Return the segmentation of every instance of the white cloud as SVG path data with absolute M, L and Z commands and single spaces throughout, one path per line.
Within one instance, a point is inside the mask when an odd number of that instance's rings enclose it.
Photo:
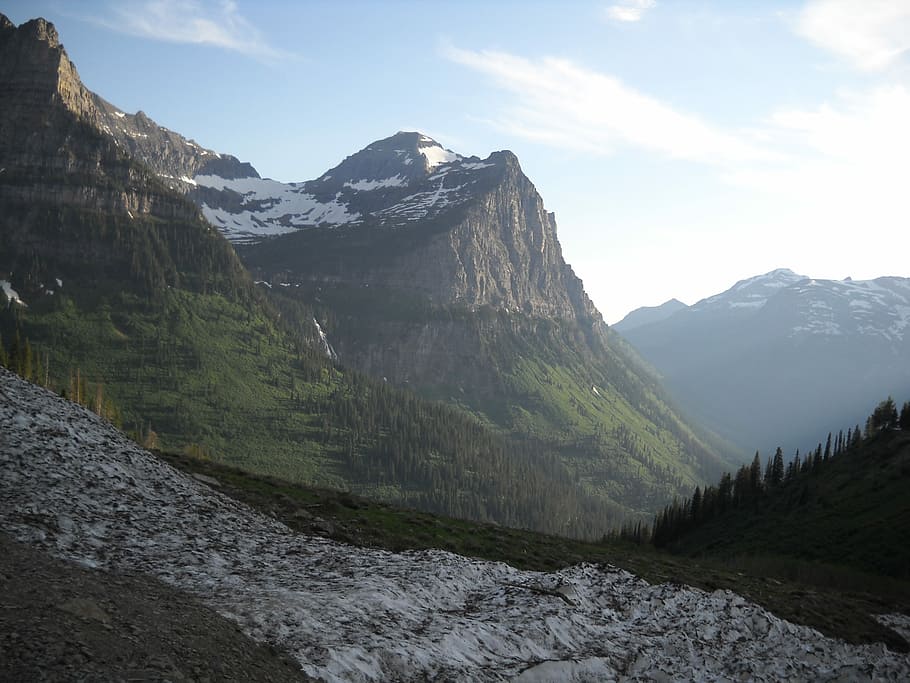
M 910 232 L 906 230 L 907 198 L 906 179 L 910 173 L 910 131 L 906 124 L 910 117 L 910 88 L 892 85 L 876 87 L 863 92 L 843 92 L 835 101 L 810 110 L 781 111 L 770 119 L 769 128 L 777 146 L 789 149 L 788 163 L 772 168 L 743 168 L 729 174 L 728 180 L 739 187 L 755 190 L 775 204 L 780 214 L 780 224 L 774 228 L 783 238 L 789 250 L 804 254 L 841 249 L 841 260 L 878 265 L 881 274 L 906 274 L 905 254 L 910 246 Z
M 211 46 L 238 52 L 259 59 L 270 61 L 291 56 L 270 46 L 260 32 L 241 15 L 235 2 L 231 0 L 219 0 L 215 2 L 203 0 L 142 0 L 136 1 L 118 2 L 113 8 L 115 19 L 101 22 L 107 27 L 120 32 L 154 40 Z
M 815 44 L 848 60 L 855 66 L 864 70 L 879 70 L 890 66 L 910 50 L 910 3 L 906 0 L 811 0 L 798 16 L 795 30 Z
M 657 5 L 655 0 L 621 0 L 621 1 L 609 6 L 605 10 L 605 14 L 606 18 L 613 21 L 626 22 L 636 22 L 641 20 L 644 13 L 648 10 L 653 8 Z
M 620 146 L 635 146 L 674 158 L 721 166 L 751 161 L 771 160 L 773 156 L 741 135 L 728 132 L 707 123 L 696 116 L 679 111 L 626 85 L 615 77 L 590 70 L 565 59 L 547 58 L 532 60 L 496 51 L 472 51 L 449 47 L 444 52 L 449 59 L 486 75 L 513 97 L 512 102 L 487 121 L 506 132 L 547 144 L 607 155 Z

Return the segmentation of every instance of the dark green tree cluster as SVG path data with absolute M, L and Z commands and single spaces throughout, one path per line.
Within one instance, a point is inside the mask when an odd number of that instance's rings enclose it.
M 898 428 L 900 417 L 895 402 L 890 395 L 887 399 L 879 403 L 871 415 L 867 418 L 866 427 L 866 435 L 870 436 L 877 432 L 885 430 Z M 908 403 L 904 403 L 904 408 L 906 411 Z
M 829 433 L 824 446 L 820 442 L 815 449 L 801 457 L 798 449 L 789 464 L 785 464 L 782 450 L 779 446 L 763 468 L 760 455 L 757 451 L 751 464 L 742 466 L 733 477 L 726 472 L 715 486 L 697 487 L 691 498 L 668 505 L 654 518 L 650 538 L 655 546 L 662 547 L 671 544 L 698 526 L 735 510 L 747 510 L 758 511 L 765 502 L 779 491 L 794 485 L 800 485 L 820 473 L 830 460 L 859 450 L 864 438 L 870 438 L 880 431 L 891 429 L 910 429 L 910 402 L 904 403 L 899 414 L 893 398 L 889 397 L 877 406 L 866 422 L 865 433 L 857 425 L 846 432 Z
M 511 440 L 489 429 L 472 417 L 445 404 L 429 402 L 409 393 L 350 372 L 346 380 L 334 392 L 306 397 L 300 408 L 324 415 L 324 439 L 344 442 L 343 466 L 346 478 L 354 485 L 388 484 L 402 490 L 401 502 L 431 512 L 579 537 L 596 537 L 600 529 L 614 524 L 618 514 L 602 501 L 580 491 L 566 465 L 540 442 Z

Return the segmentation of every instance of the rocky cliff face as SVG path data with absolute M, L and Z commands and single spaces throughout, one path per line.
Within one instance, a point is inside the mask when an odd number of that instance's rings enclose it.
M 197 213 L 190 204 L 175 199 L 150 169 L 134 162 L 102 129 L 104 114 L 97 106 L 97 98 L 83 86 L 52 25 L 42 19 L 32 20 L 17 28 L 5 16 L 0 18 L 0 133 L 0 200 L 23 204 L 50 203 L 132 215 L 149 214 L 164 218 L 195 219 Z
M 389 288 L 423 296 L 434 305 L 491 309 L 602 326 L 601 316 L 586 295 L 580 280 L 564 260 L 556 233 L 555 219 L 511 152 L 495 152 L 486 159 L 460 157 L 420 133 L 402 133 L 374 143 L 314 181 L 302 186 L 318 200 L 333 196 L 353 218 L 328 231 L 323 226 L 301 225 L 301 231 L 243 250 L 247 261 L 268 275 L 286 280 L 322 281 L 357 287 Z
M 159 125 L 140 110 L 135 114 L 124 113 L 97 95 L 92 94 L 92 119 L 96 126 L 113 138 L 118 146 L 132 157 L 146 163 L 170 187 L 182 192 L 191 192 L 194 188 L 193 175 L 213 173 L 226 178 L 259 178 L 259 174 L 250 164 L 241 162 L 234 156 L 220 154 L 204 148 L 173 131 Z
M 131 154 L 107 128 L 107 105 L 84 87 L 67 55 L 52 24 L 38 18 L 17 27 L 0 14 L 0 244 L 0 277 L 10 279 L 31 296 L 45 296 L 45 284 L 61 277 L 97 281 L 115 275 L 150 288 L 190 281 L 203 288 L 216 281 L 232 289 L 241 286 L 241 267 L 231 249 L 206 225 L 196 206 L 163 182 L 159 172 Z
M 142 112 L 132 115 L 123 112 L 85 88 L 53 25 L 43 19 L 35 19 L 16 27 L 4 16 L 0 15 L 0 125 L 0 154 L 8 173 L 47 177 L 48 166 L 64 172 L 94 174 L 103 164 L 97 153 L 92 161 L 84 164 L 85 154 L 60 151 L 58 138 L 61 131 L 69 131 L 77 137 L 85 137 L 87 131 L 74 129 L 81 125 L 99 133 L 114 145 L 106 156 L 123 155 L 146 165 L 165 186 L 185 192 L 193 188 L 190 178 L 198 173 L 216 172 L 226 177 L 259 177 L 254 169 L 232 157 L 207 150 L 175 133 L 159 126 Z M 34 201 L 50 196 L 73 202 L 102 202 L 108 209 L 120 205 L 134 213 L 155 213 L 150 196 L 103 197 L 72 187 L 41 191 L 37 188 L 10 190 L 7 186 L 6 191 L 25 201 Z M 127 172 L 119 181 L 126 186 L 137 186 L 147 181 L 141 174 Z M 34 131 L 24 140 L 19 134 L 25 124 Z M 64 146 L 81 143 L 64 137 Z M 174 208 L 159 207 L 172 215 Z

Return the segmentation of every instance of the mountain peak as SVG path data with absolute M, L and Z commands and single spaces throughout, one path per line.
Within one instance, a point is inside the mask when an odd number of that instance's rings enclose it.
M 75 67 L 68 57 L 54 25 L 42 18 L 33 19 L 16 27 L 4 16 L 0 21 L 0 80 L 4 105 L 3 118 L 12 128 L 22 116 L 30 116 L 44 109 L 48 101 L 60 103 L 83 121 L 93 121 L 98 117 L 89 92 L 84 88 Z
M 763 307 L 771 296 L 783 289 L 809 278 L 786 268 L 780 268 L 739 281 L 723 293 L 712 296 L 700 301 L 693 306 L 693 310 L 705 310 L 712 309 L 719 305 L 723 307 L 746 309 L 755 309 Z
M 400 131 L 392 136 L 375 141 L 344 160 L 315 181 L 323 191 L 342 192 L 347 188 L 358 190 L 387 190 L 414 185 L 424 180 L 439 166 L 463 160 L 462 156 L 445 148 L 438 142 L 426 135 L 415 131 Z
M 48 43 L 49 47 L 54 48 L 61 47 L 59 40 L 59 35 L 54 25 L 42 18 L 35 18 L 19 26 L 19 30 L 28 38 Z
M 658 306 L 646 307 L 641 307 L 630 312 L 620 321 L 612 326 L 615 330 L 623 333 L 641 326 L 661 321 L 667 319 L 678 311 L 688 308 L 687 305 L 675 298 L 673 298 Z

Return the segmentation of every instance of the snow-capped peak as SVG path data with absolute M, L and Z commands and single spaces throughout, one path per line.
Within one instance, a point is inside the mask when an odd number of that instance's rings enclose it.
M 758 287 L 770 289 L 777 289 L 782 288 L 803 280 L 808 279 L 806 276 L 800 275 L 789 269 L 785 268 L 779 268 L 763 274 L 737 282 L 729 291 L 737 291 L 758 286 Z
M 702 300 L 692 307 L 692 311 L 722 314 L 735 309 L 740 317 L 764 309 L 769 302 L 774 301 L 774 313 L 767 313 L 771 317 L 785 316 L 790 329 L 789 334 L 799 336 L 807 334 L 880 336 L 893 342 L 905 339 L 910 329 L 910 279 L 895 277 L 885 277 L 872 280 L 831 280 L 812 278 L 798 274 L 788 269 L 778 269 L 767 273 L 742 280 L 726 291 Z
M 311 227 L 332 227 L 357 224 L 402 226 L 437 216 L 471 199 L 474 188 L 480 187 L 506 163 L 503 153 L 495 153 L 484 161 L 475 156 L 465 157 L 445 148 L 429 136 L 415 131 L 400 131 L 394 135 L 373 142 L 312 181 L 286 184 L 254 176 L 232 179 L 215 169 L 198 174 L 190 180 L 199 190 L 190 194 L 200 204 L 206 218 L 232 240 L 239 242 L 254 242 L 264 237 Z
M 693 306 L 693 310 L 701 310 L 712 309 L 719 305 L 729 308 L 755 309 L 763 307 L 770 297 L 781 290 L 808 279 L 806 276 L 800 275 L 787 268 L 779 268 L 766 273 L 739 281 L 729 289 L 722 293 L 703 299 Z
M 425 157 L 427 170 L 429 171 L 442 164 L 451 163 L 456 161 L 460 161 L 463 157 L 450 150 L 444 148 L 439 143 L 425 135 L 420 134 L 418 146 L 419 153 Z

